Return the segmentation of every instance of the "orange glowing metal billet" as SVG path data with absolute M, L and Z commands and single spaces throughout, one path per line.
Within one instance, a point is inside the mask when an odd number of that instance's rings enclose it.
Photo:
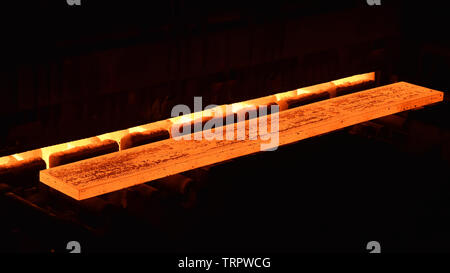
M 48 169 L 49 167 L 49 159 L 50 155 L 59 152 L 68 150 L 77 147 L 85 146 L 99 141 L 110 140 L 114 140 L 120 145 L 121 139 L 129 133 L 142 132 L 158 129 L 167 129 L 171 128 L 172 124 L 182 124 L 191 122 L 202 116 L 207 117 L 213 114 L 214 109 L 171 118 L 164 120 L 142 125 L 127 129 L 107 133 L 93 137 L 45 147 L 38 149 L 8 156 L 0 157 L 0 166 L 9 164 L 14 162 L 36 158 L 42 158 L 46 163 Z M 335 93 L 337 88 L 344 88 L 354 86 L 362 83 L 373 82 L 375 79 L 375 72 L 356 75 L 325 83 L 276 94 L 232 104 L 231 107 L 235 113 L 247 107 L 262 105 L 268 105 L 271 103 L 278 103 L 281 111 L 286 110 L 287 106 L 282 101 L 300 95 L 306 95 L 326 91 L 331 94 Z M 216 106 L 216 110 L 220 110 L 225 113 L 227 105 Z
M 80 200 L 129 187 L 156 179 L 250 154 L 260 152 L 260 144 L 266 142 L 260 139 L 254 140 L 176 140 L 172 138 L 161 141 L 81 161 L 44 170 L 40 172 L 40 181 L 75 199 Z M 352 125 L 403 111 L 438 102 L 443 100 L 444 93 L 404 82 L 397 83 L 330 99 L 279 112 L 279 145 L 283 145 L 343 128 Z

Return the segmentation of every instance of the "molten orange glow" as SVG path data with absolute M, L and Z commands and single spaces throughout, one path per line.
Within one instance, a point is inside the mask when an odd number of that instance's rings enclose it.
M 19 155 L 17 154 L 13 154 L 15 155 L 12 155 L 16 160 L 21 161 L 25 159 L 23 158 Z
M 47 147 L 41 148 L 42 156 L 42 158 L 46 163 L 48 169 L 49 163 L 49 156 L 52 154 L 57 152 L 66 150 L 68 144 L 64 143 L 65 144 L 59 144 Z
M 4 165 L 9 163 L 11 159 L 11 156 L 3 156 L 5 157 L 0 157 L 0 165 Z
M 33 150 L 18 154 L 22 157 L 22 158 L 27 159 L 38 157 L 41 157 L 41 150 L 39 149 L 35 149 L 37 150 Z
M 97 136 L 97 137 L 100 141 L 109 140 L 113 140 L 117 142 L 120 142 L 121 138 L 130 132 L 127 130 L 121 130 L 119 131 L 118 131 L 107 133 Z
M 375 72 L 371 72 L 369 73 L 361 74 L 348 77 L 332 81 L 332 83 L 336 85 L 337 87 L 342 86 L 349 85 L 353 85 L 369 81 L 374 81 L 375 79 Z
M 192 121 L 197 121 L 202 120 L 203 117 L 216 117 L 223 116 L 226 112 L 226 105 L 221 105 L 223 106 L 219 106 L 208 109 L 203 111 L 197 112 L 192 113 L 176 117 L 170 118 L 168 119 L 169 123 L 164 126 L 162 123 L 160 127 L 164 127 L 169 128 L 174 124 L 179 125 L 194 122 Z M 158 126 L 153 126 L 156 127 Z
M 179 141 L 173 138 L 143 146 L 133 148 L 127 151 L 107 154 L 102 156 L 57 167 L 58 170 L 45 170 L 40 172 L 40 181 L 63 193 L 76 199 L 80 200 L 104 194 L 191 170 L 224 162 L 249 155 L 262 152 L 267 139 L 261 138 L 250 139 L 252 129 L 249 121 L 249 126 L 245 126 L 245 137 L 236 140 L 240 130 L 233 125 L 234 135 L 232 141 L 225 141 L 221 139 L 212 139 L 204 141 Z M 375 88 L 343 96 L 304 106 L 294 107 L 287 111 L 283 111 L 270 119 L 276 118 L 275 128 L 271 128 L 270 133 L 276 135 L 276 141 L 271 143 L 269 147 L 286 145 L 341 129 L 356 124 L 384 116 L 390 115 L 410 109 L 438 102 L 443 100 L 443 93 L 404 82 L 400 82 L 391 85 Z M 265 130 L 258 135 L 269 134 L 269 130 Z
M 37 150 L 33 150 L 21 153 L 16 154 L 9 156 L 7 156 L 0 158 L 0 165 L 5 164 L 11 163 L 19 161 L 28 160 L 28 159 L 41 157 L 41 153 L 40 149 L 35 149 Z
M 341 87 L 360 84 L 364 82 L 375 81 L 375 72 L 371 72 L 369 73 L 361 74 L 348 77 L 332 81 L 327 83 L 319 84 L 307 87 L 296 89 L 298 90 L 289 91 L 281 93 L 275 94 L 277 101 L 284 100 L 293 97 L 304 94 L 317 93 L 327 91 L 331 91 L 337 87 Z
M 310 90 L 308 90 L 305 88 L 301 88 L 296 90 L 290 91 L 289 91 L 281 93 L 275 94 L 276 100 L 279 101 L 294 97 L 303 94 L 308 94 L 314 92 Z
M 297 91 L 295 90 L 293 91 L 289 91 L 281 93 L 275 94 L 277 101 L 283 100 L 288 98 L 293 97 L 297 95 Z
M 231 105 L 232 109 L 231 107 L 233 113 L 236 113 L 241 110 L 246 108 L 253 107 L 253 105 L 248 104 L 244 102 L 238 102 L 240 103 L 235 103 Z
M 41 148 L 42 158 L 46 163 L 48 169 L 49 163 L 49 158 L 51 154 L 72 149 L 76 147 L 79 147 L 101 141 L 96 137 L 91 137 L 93 138 L 89 138 L 70 142 Z
M 113 140 L 119 143 L 122 138 L 129 133 L 142 132 L 158 128 L 162 128 L 169 129 L 174 124 L 183 124 L 198 120 L 203 117 L 222 116 L 226 114 L 226 110 L 230 105 L 222 105 L 211 109 L 176 117 L 170 118 L 166 120 L 156 122 L 138 126 L 123 130 L 103 134 L 98 136 L 70 142 L 59 144 L 17 154 L 8 156 L 0 157 L 0 165 L 18 161 L 26 160 L 30 158 L 41 157 L 46 163 L 48 168 L 50 155 L 54 153 L 71 149 L 106 140 Z M 336 90 L 337 87 L 343 87 L 352 85 L 356 85 L 361 83 L 375 80 L 375 72 L 362 74 L 344 78 L 326 83 L 316 85 L 297 89 L 268 96 L 231 104 L 231 112 L 236 113 L 246 108 L 262 105 L 267 105 L 274 102 L 278 102 L 293 97 L 305 94 L 316 93 Z
M 186 114 L 188 115 L 177 116 L 179 117 L 175 117 L 168 119 L 174 124 L 182 124 L 190 122 L 194 120 L 194 114 Z
M 268 104 L 276 103 L 277 99 L 276 95 L 272 95 L 264 97 L 248 100 L 240 103 L 244 103 L 251 106 L 270 105 Z
M 138 127 L 134 127 L 129 129 L 128 130 L 129 133 L 142 132 L 146 131 L 146 129 L 140 126 L 136 126 Z
M 312 93 L 311 92 L 311 91 L 304 89 L 297 89 L 297 95 L 306 94 Z

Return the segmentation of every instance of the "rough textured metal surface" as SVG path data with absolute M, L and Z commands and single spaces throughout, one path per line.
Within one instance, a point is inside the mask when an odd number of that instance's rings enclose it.
M 256 140 L 249 140 L 247 136 L 245 140 L 181 140 L 169 139 L 110 154 L 65 165 L 41 171 L 40 181 L 74 198 L 79 200 L 103 194 L 174 174 L 261 151 L 261 144 L 270 142 L 261 140 L 261 136 Z M 443 93 L 404 82 L 388 85 L 295 108 L 279 113 L 279 145 L 287 144 L 369 120 L 430 104 L 443 100 Z M 249 121 L 246 121 L 246 137 L 249 133 L 248 128 Z

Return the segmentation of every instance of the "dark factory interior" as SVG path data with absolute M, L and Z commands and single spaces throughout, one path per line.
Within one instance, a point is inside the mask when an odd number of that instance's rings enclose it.
M 448 10 L 432 1 L 371 1 L 361 0 L 339 1 L 189 1 L 183 0 L 129 1 L 81 0 L 79 5 L 75 1 L 35 0 L 2 2 L 0 85 L 0 252 L 69 253 L 68 242 L 78 241 L 83 252 L 239 253 L 369 252 L 366 246 L 371 241 L 379 242 L 382 252 L 450 252 L 450 109 L 447 92 L 450 88 L 450 45 L 448 37 Z M 364 90 L 402 82 L 444 92 L 443 101 L 361 122 L 280 146 L 277 150 L 247 154 L 151 180 L 77 200 L 44 182 L 43 173 L 63 164 L 75 166 L 87 158 L 122 153 L 128 143 L 136 151 L 153 141 L 139 142 L 128 128 L 170 119 L 173 107 L 182 103 L 194 109 L 194 97 L 202 96 L 203 105 L 226 105 L 325 83 L 370 72 L 374 77 L 369 83 L 350 88 L 342 94 L 350 96 Z M 76 153 L 83 154 L 78 160 L 66 156 L 65 150 L 40 149 L 83 139 L 91 139 Z M 99 136 L 121 131 L 120 140 L 107 142 Z M 294 107 L 302 107 L 339 98 L 317 98 Z M 99 138 L 103 144 L 93 150 Z M 159 140 L 171 137 L 158 134 Z

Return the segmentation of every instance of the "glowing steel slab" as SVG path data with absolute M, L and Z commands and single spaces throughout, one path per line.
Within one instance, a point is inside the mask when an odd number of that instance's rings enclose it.
M 182 172 L 250 154 L 260 152 L 260 144 L 269 142 L 260 139 L 254 140 L 196 140 L 176 140 L 172 138 L 157 142 L 49 169 L 40 172 L 40 181 L 78 200 L 85 199 Z M 279 117 L 279 145 L 284 145 L 304 139 L 384 116 L 438 102 L 443 100 L 443 93 L 404 82 L 397 83 L 326 100 L 280 112 Z M 248 122 L 247 120 L 246 132 L 248 136 Z

